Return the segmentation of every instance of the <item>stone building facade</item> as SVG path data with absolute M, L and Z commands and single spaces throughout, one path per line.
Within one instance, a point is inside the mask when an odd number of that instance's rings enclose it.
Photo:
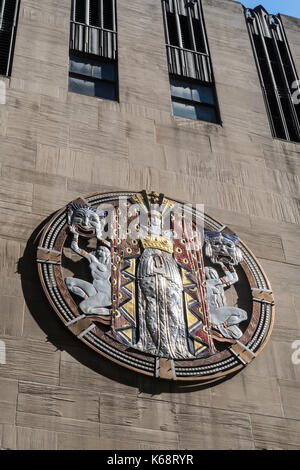
M 214 124 L 177 117 L 172 114 L 161 0 L 117 0 L 119 102 L 68 92 L 70 16 L 70 0 L 21 0 L 11 77 L 1 77 L 0 134 L 0 297 L 1 318 L 0 323 L 1 356 L 0 373 L 0 448 L 8 449 L 295 449 L 300 447 L 300 367 L 295 348 L 300 338 L 300 262 L 299 247 L 300 225 L 299 198 L 300 144 L 272 138 L 242 5 L 232 0 L 202 0 L 203 9 L 222 124 Z M 276 302 L 276 320 L 270 342 L 259 357 L 233 378 L 213 387 L 162 382 L 141 376 L 103 359 L 73 337 L 56 318 L 41 291 L 35 265 L 36 238 L 49 215 L 80 195 L 119 190 L 137 191 L 147 187 L 188 203 L 204 203 L 206 212 L 231 227 L 258 257 L 272 285 Z M 281 16 L 297 70 L 300 76 L 300 19 Z

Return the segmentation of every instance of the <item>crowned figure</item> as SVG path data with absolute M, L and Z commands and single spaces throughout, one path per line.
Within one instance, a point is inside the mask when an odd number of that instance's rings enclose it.
M 195 357 L 189 352 L 187 326 L 185 316 L 183 298 L 183 285 L 180 270 L 173 255 L 174 248 L 172 231 L 163 231 L 162 224 L 162 215 L 158 206 L 152 205 L 149 212 L 149 230 L 147 235 L 141 239 L 142 252 L 137 269 L 138 297 L 139 310 L 138 314 L 139 338 L 135 348 L 159 357 L 166 357 L 174 359 L 185 359 Z

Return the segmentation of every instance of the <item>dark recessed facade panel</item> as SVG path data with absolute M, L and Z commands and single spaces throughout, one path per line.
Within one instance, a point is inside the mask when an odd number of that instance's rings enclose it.
M 186 0 L 162 0 L 166 42 L 168 66 L 170 78 L 172 106 L 174 115 L 185 117 L 191 119 L 200 120 L 219 124 L 220 120 L 211 61 L 205 28 L 201 0 L 190 1 Z
M 117 33 L 116 10 L 116 0 L 72 0 L 70 38 L 70 60 L 69 83 L 69 91 L 82 94 L 113 100 L 118 100 L 117 55 Z
M 300 113 L 299 105 L 294 102 L 293 96 L 299 87 L 299 80 L 282 22 L 280 16 L 270 15 L 263 7 L 259 6 L 254 9 L 245 9 L 246 20 L 257 66 L 273 137 L 289 141 L 300 142 L 300 125 L 299 121 Z

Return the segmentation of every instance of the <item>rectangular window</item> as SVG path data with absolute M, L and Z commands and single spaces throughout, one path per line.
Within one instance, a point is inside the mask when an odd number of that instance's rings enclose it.
M 273 137 L 289 141 L 300 142 L 300 137 L 299 104 L 294 103 L 293 98 L 293 94 L 299 90 L 299 80 L 289 47 L 285 33 L 284 28 L 279 16 L 270 15 L 261 5 L 253 9 L 245 9 L 246 20 L 249 32 L 264 97 Z
M 118 100 L 117 56 L 116 0 L 72 0 L 70 43 L 69 91 L 112 100 Z
M 173 114 L 183 117 L 215 123 L 219 123 L 220 119 L 212 68 L 202 11 L 201 0 L 162 0 L 168 64 L 169 71 Z
M 11 72 L 12 62 L 14 50 L 15 39 L 17 26 L 19 7 L 20 0 L 0 0 L 0 75 L 10 76 Z

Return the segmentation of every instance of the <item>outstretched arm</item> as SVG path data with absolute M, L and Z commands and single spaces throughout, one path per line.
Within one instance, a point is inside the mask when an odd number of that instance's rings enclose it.
M 73 239 L 71 243 L 71 247 L 73 251 L 81 256 L 86 257 L 88 254 L 85 250 L 81 249 L 78 244 L 78 240 L 79 236 L 77 232 L 70 227 L 70 230 L 73 235 Z

